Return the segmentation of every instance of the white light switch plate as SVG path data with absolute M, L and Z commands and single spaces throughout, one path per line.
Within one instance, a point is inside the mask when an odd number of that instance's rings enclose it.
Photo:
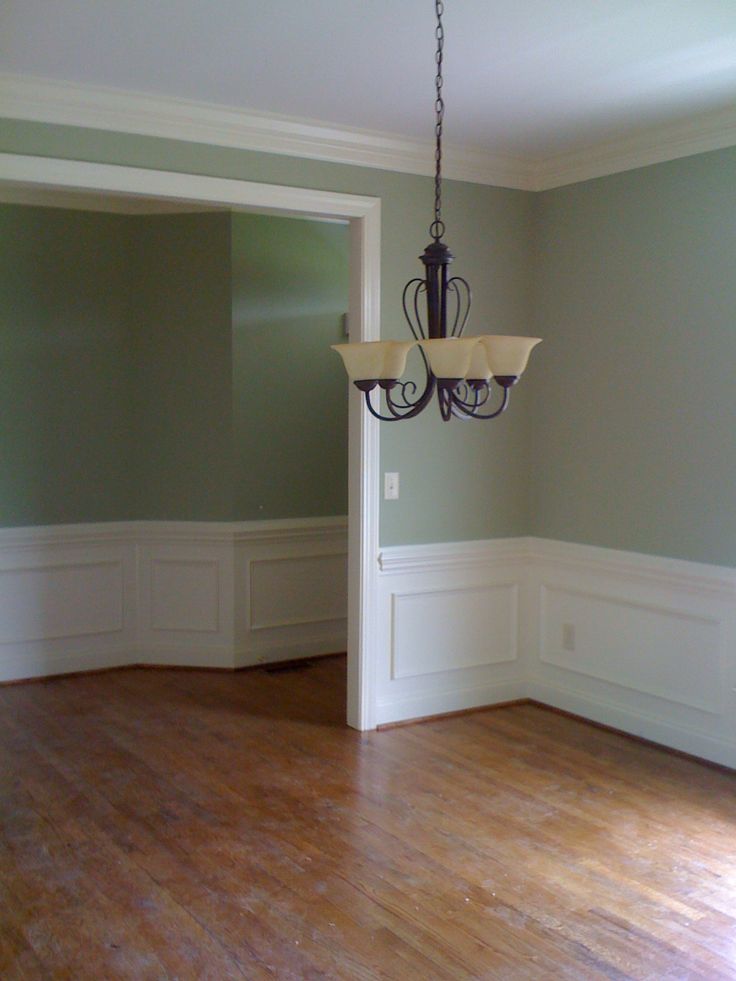
M 395 500 L 399 498 L 399 473 L 393 472 L 386 472 L 384 475 L 384 500 Z

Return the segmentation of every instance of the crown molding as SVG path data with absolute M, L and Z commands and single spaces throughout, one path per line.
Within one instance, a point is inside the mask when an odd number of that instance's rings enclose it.
M 551 156 L 537 162 L 532 181 L 533 189 L 541 191 L 732 146 L 736 146 L 736 107 L 701 115 L 685 121 L 651 128 L 632 137 L 596 143 L 576 150 Z
M 434 144 L 384 133 L 326 124 L 322 122 L 174 98 L 0 72 L 0 117 L 167 138 L 427 176 L 434 174 Z M 595 143 L 570 151 L 541 158 L 494 154 L 482 148 L 446 145 L 443 156 L 444 174 L 450 179 L 530 191 L 541 191 L 691 155 L 736 145 L 736 108 L 701 115 L 686 121 L 652 128 L 628 138 Z
M 42 122 L 146 135 L 430 176 L 434 175 L 434 144 L 383 133 L 330 125 L 320 122 L 142 93 L 102 88 L 27 76 L 0 73 L 0 116 Z M 531 190 L 532 169 L 521 159 L 491 154 L 479 148 L 446 146 L 443 159 L 445 174 L 450 179 Z

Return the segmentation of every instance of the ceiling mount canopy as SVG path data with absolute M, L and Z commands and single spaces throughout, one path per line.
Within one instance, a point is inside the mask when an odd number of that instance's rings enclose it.
M 424 276 L 410 280 L 403 290 L 403 312 L 415 340 L 366 342 L 334 345 L 333 349 L 341 355 L 349 378 L 363 394 L 369 411 L 381 421 L 397 421 L 415 417 L 427 407 L 436 392 L 442 419 L 446 421 L 452 417 L 482 419 L 496 418 L 507 407 L 510 389 L 524 371 L 532 348 L 540 342 L 541 338 L 492 335 L 462 336 L 471 307 L 471 291 L 466 279 L 447 275 L 454 256 L 442 240 L 445 230 L 442 214 L 442 139 L 444 112 L 442 64 L 444 51 L 443 1 L 435 0 L 436 29 L 434 217 L 429 229 L 431 239 L 420 259 L 424 266 Z M 414 380 L 401 381 L 409 351 L 417 345 L 427 375 L 420 393 Z M 381 411 L 380 399 L 382 391 L 388 415 Z M 377 406 L 372 400 L 374 391 L 378 392 Z

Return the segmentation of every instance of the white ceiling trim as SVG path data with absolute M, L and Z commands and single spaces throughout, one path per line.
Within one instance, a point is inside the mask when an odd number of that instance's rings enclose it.
M 0 73 L 0 116 L 168 138 L 430 176 L 434 173 L 434 143 L 260 112 L 244 111 L 218 105 L 82 85 L 32 77 Z M 492 156 L 484 150 L 446 146 L 443 160 L 445 173 L 449 178 L 477 183 L 531 189 L 531 173 L 521 159 Z
M 434 147 L 432 143 L 279 115 L 235 109 L 212 104 L 4 73 L 0 73 L 0 116 L 12 118 L 167 138 L 429 176 L 434 172 Z M 446 178 L 488 185 L 539 191 L 736 144 L 736 108 L 698 117 L 685 123 L 656 127 L 636 137 L 591 145 L 575 151 L 536 160 L 493 154 L 483 149 L 445 145 L 443 163 Z
M 535 180 L 537 190 L 544 190 L 663 162 L 736 145 L 736 108 L 703 115 L 683 123 L 654 127 L 637 136 L 592 145 L 580 150 L 552 156 L 540 162 L 536 167 Z

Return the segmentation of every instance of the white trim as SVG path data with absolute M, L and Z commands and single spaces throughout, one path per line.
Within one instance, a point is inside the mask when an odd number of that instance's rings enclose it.
M 541 191 L 715 150 L 736 146 L 736 109 L 728 109 L 719 112 L 706 114 L 681 122 L 651 128 L 634 136 L 589 145 L 573 151 L 550 156 L 538 162 L 534 168 L 533 189 Z
M 368 220 L 370 215 L 380 231 L 380 199 L 376 198 L 305 188 L 267 184 L 223 178 L 63 159 L 0 153 L 0 179 L 22 184 L 160 197 L 178 201 L 205 202 L 255 211 L 281 212 L 321 217 Z
M 428 142 L 310 120 L 122 90 L 111 89 L 0 72 L 0 116 L 26 120 L 166 138 L 428 176 L 433 173 L 433 145 Z M 657 126 L 632 136 L 600 142 L 540 158 L 495 153 L 480 147 L 445 146 L 443 162 L 446 177 L 480 184 L 539 191 L 683 157 L 736 145 L 736 110 L 728 109 L 698 115 L 688 120 Z
M 10 683 L 32 679 L 54 677 L 67 674 L 103 671 L 121 668 L 140 663 L 138 651 L 124 646 L 119 648 L 113 647 L 109 650 L 102 650 L 99 643 L 90 645 L 88 640 L 89 650 L 85 650 L 83 645 L 77 642 L 74 651 L 56 655 L 52 664 L 44 651 L 33 651 L 9 657 L 3 657 L 0 663 L 0 683 Z
M 403 575 L 409 573 L 449 572 L 459 569 L 486 566 L 490 563 L 505 561 L 522 561 L 527 559 L 529 538 L 508 538 L 488 540 L 404 546 L 382 547 L 379 557 L 379 568 L 383 574 Z
M 378 595 L 379 493 L 380 447 L 378 422 L 366 409 L 361 393 L 351 385 L 349 389 L 349 453 L 348 602 L 348 651 L 371 652 L 348 660 L 347 680 L 348 694 L 348 724 L 357 729 L 373 729 L 376 724 L 376 676 L 379 661 L 380 627 L 378 620 Z M 350 305 L 349 321 L 361 340 L 378 340 L 380 336 L 380 210 L 376 208 L 368 212 L 360 223 L 352 222 L 351 230 Z
M 674 585 L 681 589 L 689 589 L 702 593 L 717 593 L 736 601 L 736 568 L 558 540 L 521 536 L 521 537 L 382 547 L 379 554 L 379 569 L 383 575 L 413 573 L 448 572 L 461 568 L 481 567 L 511 561 L 523 561 L 537 566 L 541 563 L 552 563 L 585 571 L 602 572 L 670 587 Z
M 659 744 L 736 769 L 736 743 L 679 724 L 674 725 L 637 711 L 629 711 L 622 706 L 596 698 L 567 686 L 547 684 L 532 679 L 527 681 L 526 696 L 545 705 L 563 710 Z
M 323 633 L 318 641 L 313 641 L 290 643 L 280 643 L 277 647 L 259 651 L 257 665 L 259 666 L 293 660 L 324 657 L 342 653 L 345 648 L 345 629 L 338 629 L 333 632 Z M 252 653 L 246 649 L 235 649 L 234 664 L 235 669 L 253 666 Z
M 221 105 L 5 73 L 0 75 L 0 116 L 43 122 L 159 137 L 428 176 L 434 174 L 434 145 L 430 142 L 299 118 L 227 107 Z M 442 164 L 447 177 L 476 183 L 530 189 L 530 168 L 519 158 L 490 152 L 482 148 L 446 146 Z
M 378 707 L 377 725 L 384 725 L 466 710 L 506 702 L 528 698 L 525 680 L 521 677 L 508 680 L 487 684 L 445 690 L 440 693 L 422 693 L 380 703 Z
M 96 163 L 0 153 L 0 180 L 46 187 L 58 187 L 160 197 L 169 200 L 207 202 L 245 209 L 351 220 L 351 234 L 349 319 L 358 340 L 372 340 L 380 338 L 381 202 L 378 198 L 326 191 Z M 375 727 L 375 693 L 373 681 L 377 656 L 377 626 L 373 613 L 376 604 L 379 506 L 378 489 L 379 459 L 379 428 L 354 391 L 351 396 L 349 427 L 349 556 L 348 723 L 355 728 L 366 729 Z
M 654 583 L 670 589 L 673 585 L 700 593 L 724 594 L 726 598 L 736 599 L 736 569 L 677 559 L 568 542 L 533 537 L 525 540 L 528 557 L 534 564 L 552 562 L 558 567 L 565 566 L 588 572 L 614 574 L 621 577 Z
M 44 526 L 24 526 L 0 528 L 0 548 L 10 548 L 17 549 L 45 547 L 60 544 L 69 545 L 91 543 L 130 543 L 135 541 L 135 522 L 102 522 L 98 523 L 72 524 Z
M 61 544 L 120 542 L 134 543 L 141 538 L 157 543 L 191 541 L 195 529 L 197 543 L 221 543 L 244 542 L 272 543 L 318 537 L 323 541 L 332 536 L 338 539 L 344 538 L 349 522 L 345 515 L 312 518 L 268 519 L 262 521 L 208 522 L 145 520 L 35 526 L 24 526 L 0 528 L 0 547 L 34 547 Z

